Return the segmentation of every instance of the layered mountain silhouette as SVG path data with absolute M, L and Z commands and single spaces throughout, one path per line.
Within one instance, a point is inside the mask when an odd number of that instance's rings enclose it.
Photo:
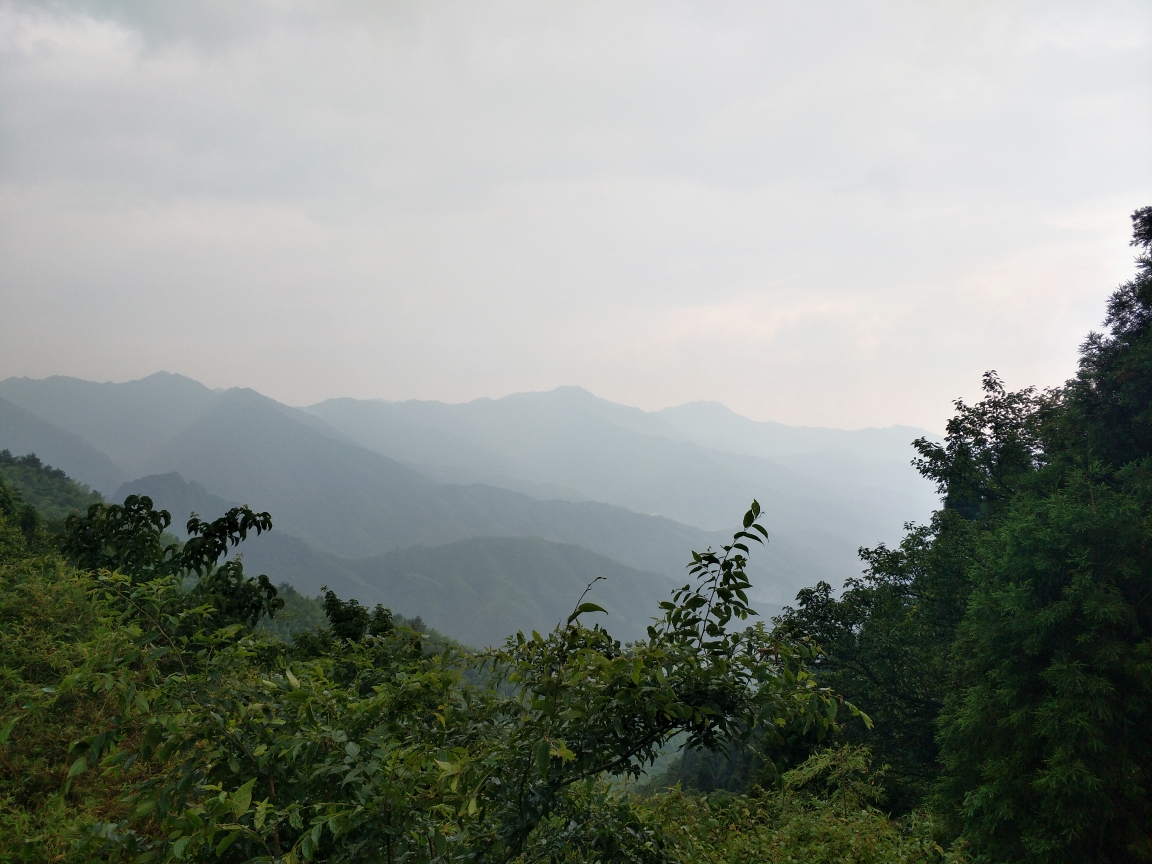
M 764 505 L 771 541 L 753 557 L 754 595 L 772 605 L 791 601 L 797 589 L 823 579 L 836 585 L 859 572 L 856 547 L 896 539 L 905 520 L 925 518 L 935 502 L 931 487 L 910 468 L 911 440 L 925 433 L 905 427 L 854 431 L 809 429 L 750 421 L 715 403 L 696 403 L 653 413 L 618 405 L 574 387 L 457 404 L 334 399 L 300 410 L 245 389 L 213 390 L 183 376 L 159 373 L 118 385 L 62 378 L 0 380 L 0 445 L 16 453 L 34 452 L 112 498 L 143 491 L 171 510 L 178 529 L 192 510 L 209 519 L 225 504 L 242 503 L 274 514 L 273 539 L 245 544 L 246 561 L 266 561 L 268 574 L 309 592 L 325 581 L 366 602 L 392 602 L 403 614 L 418 614 L 449 634 L 461 635 L 460 627 L 436 620 L 434 608 L 451 608 L 451 598 L 470 596 L 459 579 L 498 599 L 515 594 L 498 572 L 509 573 L 550 612 L 571 606 L 573 586 L 596 569 L 569 546 L 623 568 L 613 578 L 649 599 L 653 578 L 682 580 L 689 552 L 725 541 L 754 496 Z M 463 574 L 427 608 L 400 608 L 400 585 L 435 585 L 414 576 L 432 559 L 411 549 L 456 549 L 454 556 L 507 560 L 505 569 L 453 570 Z M 478 538 L 539 538 L 540 543 L 480 543 Z M 433 591 L 411 597 L 431 604 Z M 487 609 L 476 595 L 466 605 Z
M 123 468 L 80 436 L 70 432 L 5 399 L 0 398 L 0 449 L 7 449 L 17 456 L 34 452 L 50 465 L 67 466 L 66 471 L 71 477 L 105 494 L 116 488 L 128 476 Z

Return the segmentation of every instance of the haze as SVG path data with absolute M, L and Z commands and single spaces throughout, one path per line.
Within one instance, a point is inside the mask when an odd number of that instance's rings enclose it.
M 906 424 L 941 430 L 954 397 L 975 395 L 984 369 L 997 368 L 1011 386 L 1054 385 L 1071 375 L 1082 336 L 1100 322 L 1107 293 L 1132 273 L 1128 213 L 1152 200 L 1152 8 L 1148 3 L 388 3 L 0 3 L 0 377 L 64 375 L 123 382 L 166 368 L 216 387 L 247 386 L 297 406 L 336 396 L 463 400 L 575 384 L 614 401 L 649 409 L 714 399 L 753 419 L 839 427 Z

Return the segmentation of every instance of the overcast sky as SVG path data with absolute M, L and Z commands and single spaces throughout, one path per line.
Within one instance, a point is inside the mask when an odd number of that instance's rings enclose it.
M 1129 213 L 1152 202 L 1152 3 L 1138 2 L 595 2 L 228 2 L 0 3 L 0 376 L 62 374 L 123 381 L 165 368 L 216 386 L 249 386 L 294 405 L 339 396 L 459 400 L 576 383 L 613 400 L 648 408 L 714 398 L 753 418 L 844 427 L 906 423 L 941 430 L 954 397 L 975 395 L 982 371 L 997 368 L 1011 386 L 1058 384 L 1074 371 L 1078 343 L 1101 320 L 1108 292 L 1133 273 Z

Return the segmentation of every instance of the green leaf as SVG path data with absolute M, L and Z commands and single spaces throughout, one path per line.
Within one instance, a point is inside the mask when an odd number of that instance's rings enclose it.
M 548 774 L 550 760 L 549 747 L 547 740 L 541 740 L 537 745 L 535 749 L 535 759 L 537 768 L 539 773 L 542 778 L 546 778 Z
M 233 808 L 237 818 L 246 813 L 250 806 L 255 778 L 252 778 L 240 787 L 233 795 Z
M 70 779 L 84 772 L 88 766 L 88 760 L 86 756 L 81 756 L 74 761 L 70 767 L 67 774 L 67 779 Z
M 588 612 L 601 612 L 608 614 L 606 610 L 600 606 L 591 602 L 587 602 L 579 605 L 575 611 L 567 618 L 567 623 L 571 623 L 582 614 Z
M 6 744 L 13 730 L 19 719 L 19 715 L 18 714 L 0 728 L 0 745 Z
M 154 797 L 141 798 L 138 802 L 134 814 L 134 819 L 142 818 L 150 813 L 155 809 L 157 802 Z
M 239 837 L 242 832 L 238 831 L 234 831 L 223 839 L 217 846 L 215 850 L 215 855 L 218 857 Z

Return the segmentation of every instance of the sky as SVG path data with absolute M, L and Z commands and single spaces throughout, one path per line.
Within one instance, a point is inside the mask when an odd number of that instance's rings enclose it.
M 1152 202 L 1152 3 L 1140 2 L 637 2 L 629 0 L 562 2 L 217 2 L 31 3 L 0 0 L 0 377 L 63 375 L 120 382 L 167 369 L 216 387 L 247 386 L 296 406 L 335 396 L 456 401 L 576 384 L 615 401 L 650 409 L 701 399 L 719 401 L 754 419 L 851 428 L 902 423 L 941 431 L 955 397 L 975 398 L 983 370 L 997 369 L 1010 387 L 1057 385 L 1074 372 L 1079 342 L 1102 321 L 1107 294 L 1134 273 L 1129 213 Z

